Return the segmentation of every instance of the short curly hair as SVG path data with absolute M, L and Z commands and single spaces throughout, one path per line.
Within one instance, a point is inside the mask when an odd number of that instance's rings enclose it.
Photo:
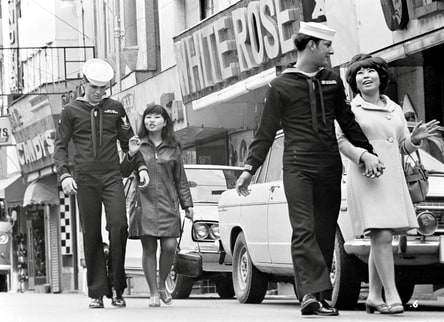
M 387 62 L 383 58 L 379 57 L 374 57 L 368 54 L 356 54 L 351 60 L 348 67 L 346 75 L 346 79 L 351 88 L 354 93 L 359 93 L 356 82 L 356 75 L 358 71 L 362 68 L 371 68 L 376 70 L 379 76 L 380 80 L 380 88 L 379 86 L 380 93 L 384 93 L 388 86 L 390 75 Z

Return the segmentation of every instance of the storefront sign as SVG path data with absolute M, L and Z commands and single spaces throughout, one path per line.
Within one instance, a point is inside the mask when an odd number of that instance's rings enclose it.
M 193 99 L 202 97 L 212 91 L 225 87 L 237 81 L 279 64 L 284 64 L 295 60 L 295 46 L 292 38 L 299 28 L 299 21 L 303 18 L 301 0 L 262 0 L 258 1 L 244 0 L 215 16 L 203 22 L 198 26 L 183 33 L 174 39 L 175 54 L 183 98 L 185 103 Z M 319 7 L 313 6 L 313 10 L 320 11 Z
M 23 142 L 18 142 L 16 146 L 19 161 L 22 166 L 28 164 L 32 163 L 47 157 L 51 156 L 54 152 L 55 129 L 50 129 L 52 130 L 47 130 L 42 133 L 39 133 L 32 138 L 27 140 Z
M 56 121 L 59 117 L 59 114 L 53 113 L 52 105 L 57 107 L 53 109 L 59 113 L 61 110 L 61 102 L 60 95 L 30 95 L 18 100 L 9 107 L 9 117 L 11 124 L 11 132 L 15 139 L 17 155 L 21 170 L 21 173 L 29 178 L 30 174 L 35 173 L 46 168 L 53 167 L 54 163 L 53 161 Z
M 0 146 L 11 145 L 12 145 L 11 134 L 12 134 L 11 130 L 11 126 L 10 121 L 8 117 L 0 117 Z

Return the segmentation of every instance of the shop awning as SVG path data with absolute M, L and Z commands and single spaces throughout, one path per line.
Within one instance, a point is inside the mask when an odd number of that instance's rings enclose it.
M 23 197 L 25 189 L 25 185 L 23 179 L 19 173 L 8 178 L 0 179 L 0 198 L 6 201 L 8 207 L 12 207 L 17 206 L 22 204 Z
M 52 204 L 54 205 L 59 204 L 58 190 L 57 181 L 56 175 L 51 175 L 32 182 L 28 185 L 24 194 L 23 201 L 23 206 L 33 205 L 38 204 Z

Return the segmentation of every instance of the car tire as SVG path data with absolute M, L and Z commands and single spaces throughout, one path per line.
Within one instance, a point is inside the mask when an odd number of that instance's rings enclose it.
M 178 274 L 172 269 L 166 281 L 166 287 L 167 291 L 171 294 L 173 298 L 178 299 L 187 299 L 192 291 L 193 282 L 193 278 L 180 274 Z
M 334 254 L 331 273 L 331 277 L 333 286 L 332 299 L 332 305 L 339 309 L 353 309 L 356 305 L 358 301 L 361 287 L 361 280 L 363 265 L 355 256 L 349 255 L 345 252 L 344 245 L 344 240 L 340 229 L 338 228 L 336 233 Z
M 236 240 L 233 253 L 233 284 L 236 297 L 240 303 L 261 303 L 265 296 L 267 289 L 268 281 L 265 275 L 258 270 L 253 264 L 250 256 L 248 250 L 245 239 L 244 234 L 240 233 Z
M 232 274 L 224 274 L 224 276 L 219 278 L 215 280 L 216 287 L 216 291 L 221 299 L 230 299 L 234 297 L 235 293 L 233 283 Z

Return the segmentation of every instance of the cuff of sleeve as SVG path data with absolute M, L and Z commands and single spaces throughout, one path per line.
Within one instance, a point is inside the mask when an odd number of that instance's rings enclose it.
M 148 168 L 144 165 L 143 165 L 139 167 L 138 170 L 139 172 L 143 171 L 147 171 L 148 173 Z
M 248 164 L 245 164 L 244 167 L 244 171 L 245 171 L 251 174 L 252 175 L 254 175 L 257 169 L 255 169 L 252 165 Z
M 364 153 L 369 152 L 366 149 L 362 148 L 356 148 L 355 152 L 353 153 L 352 160 L 354 163 L 359 164 L 361 161 L 361 157 Z
M 407 137 L 404 143 L 404 149 L 409 153 L 411 153 L 418 149 L 421 145 L 421 140 L 420 143 L 418 145 L 414 144 L 411 140 L 411 137 Z
M 65 173 L 61 175 L 60 174 L 59 181 L 61 184 L 65 179 L 70 178 L 72 177 L 70 173 Z

